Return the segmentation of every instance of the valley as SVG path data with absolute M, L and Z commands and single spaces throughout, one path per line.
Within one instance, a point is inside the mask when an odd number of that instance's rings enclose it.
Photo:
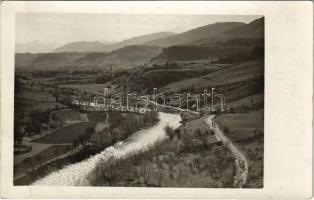
M 106 44 L 99 42 L 81 42 L 65 44 L 48 53 L 16 53 L 15 57 L 14 154 L 14 185 L 72 185 L 146 187 L 258 188 L 263 187 L 264 165 L 264 63 L 264 18 L 259 18 L 249 23 L 231 22 L 220 22 L 179 33 L 164 32 L 135 37 L 112 44 Z M 173 95 L 181 96 L 180 109 L 169 106 L 159 106 L 158 111 L 154 111 L 150 105 L 143 113 L 135 100 L 130 102 L 131 110 L 101 110 L 93 105 L 96 95 L 103 95 L 106 87 L 110 96 L 121 96 L 123 99 L 108 98 L 111 103 L 120 103 L 129 94 L 150 96 L 148 101 L 153 102 L 153 92 L 156 88 L 159 94 L 164 95 L 166 104 L 170 102 Z M 225 105 L 222 110 L 218 96 L 208 96 L 215 101 L 209 111 L 203 108 L 196 110 L 196 104 L 204 105 L 205 99 L 187 104 L 187 93 L 201 97 L 204 90 L 210 91 L 213 87 L 217 93 L 224 95 Z

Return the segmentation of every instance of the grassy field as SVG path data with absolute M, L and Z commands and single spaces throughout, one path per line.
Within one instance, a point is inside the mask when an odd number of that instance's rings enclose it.
M 38 90 L 36 90 L 28 88 L 23 88 L 23 89 L 18 91 L 15 95 L 15 98 L 21 99 L 25 100 L 24 99 L 36 101 L 52 101 L 52 102 L 56 101 L 55 97 L 51 94 L 50 93 Z
M 235 112 L 245 112 L 251 110 L 258 110 L 263 108 L 264 106 L 264 91 L 261 92 L 257 94 L 245 97 L 241 99 L 237 100 L 233 102 L 228 102 L 227 105 L 227 109 L 229 108 L 233 108 Z
M 104 122 L 106 120 L 106 116 L 107 116 L 105 112 L 93 112 L 91 113 L 87 113 L 87 118 L 88 116 L 89 121 L 99 123 Z M 108 113 L 109 117 L 109 124 L 113 127 L 117 125 L 123 118 L 123 117 L 122 113 L 113 111 L 109 111 Z M 127 116 L 128 115 L 124 116 L 127 117 Z
M 18 176 L 23 173 L 29 172 L 46 162 L 57 157 L 58 156 L 63 154 L 69 151 L 69 145 L 52 145 L 47 148 L 36 154 L 29 156 L 29 160 L 27 163 L 23 162 L 16 165 L 14 165 L 14 176 Z M 58 153 L 57 155 L 55 154 Z
M 28 88 L 24 88 L 19 90 L 19 91 L 15 93 L 15 110 L 18 111 L 26 111 L 33 110 L 44 111 L 48 109 L 65 108 L 66 106 L 57 102 L 54 96 L 47 92 Z
M 106 116 L 108 116 L 104 113 L 87 113 L 87 118 L 88 116 L 89 121 L 98 122 L 104 122 L 106 120 Z
M 96 123 L 92 122 L 82 122 L 74 124 L 62 128 L 55 131 L 38 139 L 33 140 L 32 142 L 42 143 L 53 144 L 66 144 L 71 143 L 76 139 L 82 134 L 86 134 L 85 133 L 86 128 L 91 127 L 93 127 L 93 129 L 96 125 Z
M 79 114 L 75 111 L 71 110 L 60 110 L 53 112 L 52 116 L 53 114 L 57 119 L 61 121 L 72 120 L 81 120 L 81 118 Z
M 263 63 L 252 61 L 251 62 L 243 63 L 241 64 L 224 67 L 220 70 L 214 71 L 216 72 L 206 74 L 200 77 L 193 78 L 187 79 L 165 86 L 165 88 L 175 88 L 179 84 L 184 84 L 181 86 L 185 86 L 193 84 L 193 85 L 200 84 L 200 86 L 205 85 L 215 85 L 230 82 L 235 82 L 250 78 L 256 76 L 264 74 L 264 72 Z M 202 80 L 202 82 L 199 81 Z
M 104 88 L 106 87 L 105 84 L 80 84 L 78 85 L 70 84 L 68 85 L 59 85 L 59 87 L 66 88 L 70 88 L 77 89 L 88 92 L 99 94 L 103 94 L 104 92 Z
M 59 109 L 68 107 L 64 105 L 56 102 L 41 102 L 30 100 L 19 99 L 15 99 L 15 109 L 17 112 L 22 111 L 22 112 L 25 111 L 35 110 L 40 111 L 44 111 L 58 108 Z
M 246 113 L 224 114 L 217 116 L 216 121 L 221 124 L 225 128 L 224 132 L 232 141 L 236 142 L 240 141 L 261 135 L 263 136 L 264 130 L 264 110 L 260 110 L 254 112 Z

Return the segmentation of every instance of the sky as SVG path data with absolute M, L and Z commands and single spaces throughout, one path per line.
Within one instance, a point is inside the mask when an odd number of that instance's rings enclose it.
M 241 22 L 248 23 L 262 16 L 244 15 L 226 15 L 222 16 L 218 15 L 144 15 L 112 14 L 90 14 L 42 13 L 17 13 L 16 18 L 16 43 L 28 43 L 33 42 L 49 44 L 63 44 L 78 41 L 91 41 L 114 42 L 141 35 L 166 31 L 179 33 L 198 27 L 217 22 Z

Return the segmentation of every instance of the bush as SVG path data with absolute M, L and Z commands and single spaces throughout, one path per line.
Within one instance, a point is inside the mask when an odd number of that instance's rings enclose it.
M 168 137 L 172 140 L 176 134 L 176 133 L 173 128 L 172 128 L 168 125 L 164 128 L 166 133 Z

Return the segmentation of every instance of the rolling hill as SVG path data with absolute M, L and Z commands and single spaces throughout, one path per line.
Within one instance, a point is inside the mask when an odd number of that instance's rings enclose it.
M 162 52 L 160 47 L 137 45 L 132 46 L 127 46 L 113 51 L 109 53 L 95 52 L 90 53 L 84 52 L 72 52 L 50 53 L 33 54 L 27 53 L 19 53 L 15 55 L 15 65 L 17 69 L 28 69 L 53 70 L 62 68 L 66 67 L 77 68 L 85 67 L 100 68 L 104 67 L 108 65 L 116 65 L 131 64 L 131 63 L 149 59 L 158 55 Z
M 204 39 L 210 38 L 219 34 L 225 31 L 239 27 L 240 27 L 246 24 L 245 23 L 235 22 L 225 22 L 221 23 L 217 23 L 211 24 L 194 29 L 175 35 L 164 38 L 159 39 L 147 42 L 144 44 L 151 45 L 165 47 L 166 47 L 188 43 Z
M 53 53 L 68 52 L 108 52 L 128 46 L 135 45 L 140 45 L 153 40 L 159 39 L 170 36 L 175 35 L 174 33 L 168 32 L 161 32 L 159 33 L 148 34 L 144 35 L 135 37 L 121 41 L 122 42 L 112 43 L 108 44 L 97 41 L 91 41 L 93 42 L 85 41 L 80 41 L 66 44 L 54 50 Z
M 71 67 L 75 68 L 84 67 L 103 67 L 109 64 L 118 66 L 127 64 L 132 65 L 132 63 L 150 59 L 155 60 L 168 60 L 172 61 L 179 60 L 191 60 L 208 59 L 212 62 L 227 63 L 238 63 L 247 60 L 253 60 L 262 59 L 264 55 L 264 18 L 260 18 L 248 24 L 236 22 L 231 22 L 217 23 L 204 26 L 179 34 L 163 32 L 145 35 L 128 39 L 114 44 L 106 44 L 99 42 L 76 42 L 65 45 L 56 49 L 54 53 L 24 54 L 16 54 L 16 67 L 26 69 L 26 68 L 47 70 L 52 70 L 65 67 Z
M 113 49 L 112 50 L 118 49 L 124 47 L 134 45 L 145 45 L 145 44 L 149 46 L 159 46 L 157 45 L 149 45 L 149 42 L 152 41 L 157 40 L 171 36 L 177 35 L 175 33 L 169 32 L 158 32 L 160 33 L 156 33 L 144 35 L 136 37 L 131 38 L 117 43 L 113 45 Z
M 137 45 L 133 45 L 131 46 L 127 46 L 113 51 L 109 53 L 90 53 L 76 60 L 74 64 L 81 67 L 84 66 L 104 66 L 110 64 L 114 65 L 118 65 L 130 63 L 144 60 L 149 59 L 156 56 L 160 54 L 162 49 L 159 47 L 151 46 Z
M 215 60 L 219 62 L 236 62 L 249 59 L 254 58 L 254 59 L 263 58 L 264 53 L 264 18 L 260 18 L 248 24 L 243 25 L 220 33 L 207 38 L 185 43 L 180 45 L 172 46 L 163 49 L 163 52 L 158 56 L 154 59 L 175 60 L 186 60 L 209 59 Z
M 87 41 L 79 41 L 77 42 L 69 43 L 57 48 L 57 49 L 54 50 L 53 53 L 70 52 L 105 52 L 106 50 L 106 45 L 98 41 L 89 42 Z
M 248 24 L 232 29 L 225 31 L 220 34 L 210 38 L 198 40 L 190 43 L 186 43 L 185 45 L 205 45 L 207 46 L 212 45 L 216 43 L 221 43 L 225 42 L 229 40 L 242 39 L 248 38 L 252 40 L 255 39 L 260 39 L 264 38 L 264 18 L 260 18 L 253 21 Z
M 58 44 L 54 43 L 46 43 L 38 41 L 29 41 L 31 42 L 17 43 L 15 45 L 15 52 L 18 53 L 43 53 L 50 52 L 57 47 L 58 47 Z

